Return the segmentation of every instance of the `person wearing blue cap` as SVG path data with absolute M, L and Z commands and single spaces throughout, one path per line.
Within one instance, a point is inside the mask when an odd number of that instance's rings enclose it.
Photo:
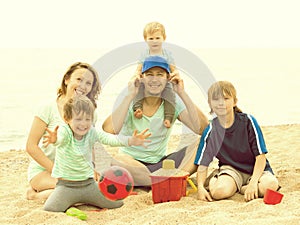
M 135 186 L 151 186 L 150 174 L 162 167 L 162 161 L 166 159 L 171 159 L 175 161 L 175 167 L 191 174 L 195 172 L 197 168 L 194 161 L 198 144 L 197 140 L 184 148 L 167 155 L 168 142 L 172 131 L 172 126 L 169 128 L 164 127 L 164 102 L 161 96 L 167 82 L 170 69 L 168 62 L 163 57 L 157 56 L 151 56 L 146 58 L 142 66 L 142 79 L 135 77 L 128 83 L 128 93 L 124 98 L 122 102 L 116 109 L 104 122 L 102 126 L 103 130 L 110 133 L 126 135 L 131 134 L 134 129 L 140 131 L 149 128 L 149 132 L 152 134 L 148 139 L 152 141 L 147 145 L 147 148 L 141 148 L 137 146 L 121 147 L 119 153 L 115 155 L 110 164 L 121 166 L 127 169 L 133 175 Z M 174 91 L 176 92 L 175 117 L 195 133 L 200 135 L 208 124 L 208 119 L 202 112 L 193 102 L 184 89 L 184 83 L 178 72 L 177 74 L 171 75 L 169 79 L 173 86 Z M 142 82 L 144 84 L 143 117 L 140 119 L 136 118 L 132 107 L 134 99 Z
M 149 22 L 145 27 L 143 33 L 144 39 L 148 46 L 148 48 L 141 54 L 136 71 L 136 76 L 141 77 L 142 75 L 142 67 L 143 63 L 147 57 L 157 55 L 162 57 L 166 59 L 169 65 L 170 69 L 168 73 L 172 75 L 178 73 L 178 70 L 176 69 L 175 62 L 170 51 L 169 51 L 162 46 L 166 38 L 166 34 L 164 26 L 158 22 Z M 172 123 L 175 121 L 174 115 L 175 109 L 175 94 L 173 90 L 171 82 L 167 82 L 166 86 L 162 93 L 162 97 L 164 100 L 164 123 L 165 127 L 170 128 Z M 143 115 L 143 109 L 144 87 L 141 83 L 138 93 L 133 101 L 134 102 L 133 107 L 135 117 L 140 119 Z

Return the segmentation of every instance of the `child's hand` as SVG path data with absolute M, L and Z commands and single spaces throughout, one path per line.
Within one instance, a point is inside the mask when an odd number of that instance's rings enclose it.
M 209 201 L 210 202 L 214 200 L 212 198 L 205 188 L 200 186 L 199 188 L 198 186 L 198 196 L 197 196 L 199 200 L 205 201 Z
M 55 131 L 52 131 L 46 127 L 46 131 L 48 132 L 48 135 L 44 135 L 44 138 L 43 143 L 46 148 L 49 144 L 54 143 L 57 141 L 57 131 L 59 127 L 60 126 L 56 126 L 54 130 Z
M 147 143 L 151 142 L 151 140 L 147 140 L 145 139 L 152 135 L 151 134 L 151 133 L 146 134 L 146 132 L 150 129 L 145 129 L 145 130 L 138 134 L 136 129 L 135 131 L 134 129 L 134 132 L 131 138 L 129 138 L 128 143 L 130 147 L 131 145 L 138 146 L 142 146 L 146 148 L 147 148 L 144 144 L 146 141 Z
M 251 181 L 247 186 L 246 191 L 245 189 L 244 198 L 246 202 L 247 200 L 247 202 L 252 200 L 258 198 L 258 185 L 257 183 L 253 183 L 252 185 Z

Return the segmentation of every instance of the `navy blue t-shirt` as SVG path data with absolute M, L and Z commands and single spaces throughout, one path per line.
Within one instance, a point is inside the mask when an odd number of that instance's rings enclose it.
M 262 132 L 255 118 L 249 114 L 241 113 L 235 113 L 235 119 L 233 124 L 230 128 L 224 129 L 220 124 L 217 118 L 214 118 L 210 124 L 205 129 L 201 137 L 194 163 L 198 165 L 208 166 L 215 156 L 219 161 L 219 166 L 225 165 L 229 165 L 242 172 L 249 174 L 253 174 L 254 165 L 256 160 L 256 156 L 268 153 L 266 147 Z M 267 159 L 265 170 L 270 171 L 273 175 L 273 172 Z

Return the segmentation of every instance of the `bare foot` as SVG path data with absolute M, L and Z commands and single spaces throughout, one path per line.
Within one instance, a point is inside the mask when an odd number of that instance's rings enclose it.
M 166 128 L 170 128 L 171 126 L 171 124 L 169 120 L 165 119 L 164 121 L 164 125 Z
M 141 119 L 143 115 L 143 113 L 141 109 L 136 109 L 134 112 L 134 116 L 139 119 Z
M 27 190 L 26 194 L 26 198 L 29 200 L 38 200 L 36 199 L 46 200 L 54 190 L 55 189 L 50 189 L 39 192 L 35 191 L 32 187 L 29 187 Z

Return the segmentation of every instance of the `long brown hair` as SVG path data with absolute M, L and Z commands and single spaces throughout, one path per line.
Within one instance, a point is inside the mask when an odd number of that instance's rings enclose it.
M 208 91 L 208 102 L 210 106 L 211 100 L 211 99 L 220 97 L 220 96 L 224 97 L 229 96 L 233 98 L 235 104 L 237 101 L 237 97 L 236 90 L 233 85 L 233 84 L 227 81 L 218 81 L 211 85 L 211 86 Z M 236 106 L 234 106 L 234 111 L 237 112 L 242 112 L 242 110 Z M 214 113 L 213 112 L 211 108 L 210 114 Z
M 90 71 L 93 75 L 94 80 L 93 82 L 91 91 L 87 94 L 87 97 L 91 100 L 95 107 L 96 109 L 97 105 L 96 100 L 97 100 L 101 90 L 101 86 L 98 75 L 97 71 L 90 65 L 87 63 L 80 62 L 76 62 L 68 68 L 68 69 L 64 75 L 62 80 L 61 85 L 58 90 L 57 93 L 58 98 L 66 94 L 67 88 L 67 84 L 66 86 L 65 81 L 70 79 L 74 71 L 78 69 L 86 69 Z

